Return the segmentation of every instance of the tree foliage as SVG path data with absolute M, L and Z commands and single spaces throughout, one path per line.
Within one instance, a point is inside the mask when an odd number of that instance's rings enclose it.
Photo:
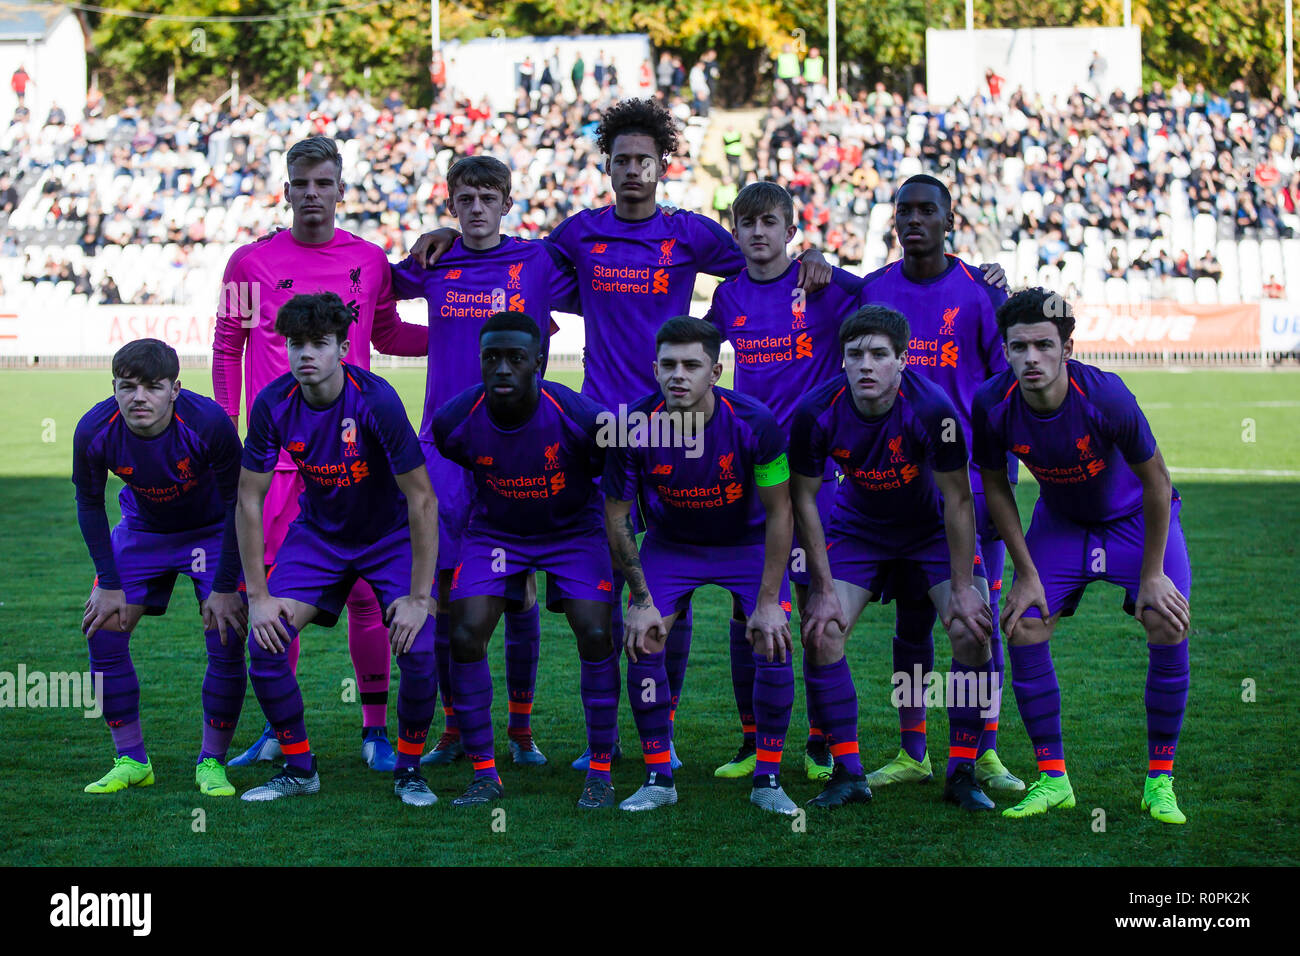
M 174 71 L 179 93 L 213 95 L 227 88 L 231 71 L 239 70 L 242 85 L 261 97 L 292 92 L 299 72 L 322 60 L 338 85 L 378 93 L 395 86 L 412 102 L 428 96 L 429 0 L 388 0 L 358 9 L 317 16 L 253 23 L 178 23 L 89 14 L 94 29 L 92 66 L 115 103 L 126 93 L 155 95 Z M 644 32 L 656 49 L 682 55 L 687 65 L 707 49 L 718 49 L 724 102 L 752 101 L 768 88 L 766 69 L 787 41 L 826 48 L 826 0 L 441 0 L 442 37 L 471 39 L 501 27 L 509 36 Z M 1171 82 L 1179 76 L 1219 91 L 1241 76 L 1257 94 L 1283 81 L 1283 0 L 1132 0 L 1134 23 L 1142 29 L 1144 79 Z M 895 85 L 923 72 L 926 27 L 960 28 L 964 23 L 964 0 L 838 0 L 838 56 L 864 84 L 881 78 Z M 977 27 L 1120 25 L 1123 0 L 978 0 L 975 7 Z M 187 0 L 181 5 L 152 0 L 112 0 L 115 8 L 196 16 L 273 15 L 318 10 L 332 0 Z

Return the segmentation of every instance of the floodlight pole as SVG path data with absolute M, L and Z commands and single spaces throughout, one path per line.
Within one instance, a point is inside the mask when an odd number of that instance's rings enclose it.
M 972 32 L 974 28 L 974 0 L 966 0 L 965 5 L 965 29 Z
M 1124 0 L 1123 7 L 1123 26 L 1128 27 L 1132 26 L 1132 15 L 1131 0 Z
M 1293 62 L 1293 0 L 1285 0 L 1285 94 L 1287 103 L 1292 105 L 1295 101 Z
M 440 49 L 440 0 L 431 0 L 430 4 L 431 12 L 431 59 L 435 58 Z
M 837 53 L 837 45 L 836 0 L 828 0 L 827 4 L 829 60 L 828 67 L 828 88 L 829 98 L 832 103 L 836 100 L 838 70 Z

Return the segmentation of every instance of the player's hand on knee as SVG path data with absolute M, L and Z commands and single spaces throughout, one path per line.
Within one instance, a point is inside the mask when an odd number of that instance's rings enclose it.
M 285 621 L 293 621 L 293 608 L 288 600 L 266 595 L 267 596 L 250 598 L 248 613 L 249 628 L 254 640 L 261 649 L 277 653 L 282 653 L 291 640 L 285 625 Z
M 444 227 L 431 232 L 422 234 L 411 249 L 411 256 L 425 268 L 429 268 L 450 249 L 451 245 L 460 234 L 455 230 Z
M 633 602 L 624 615 L 624 645 L 630 661 L 634 663 L 638 661 L 638 654 L 652 654 L 662 650 L 667 636 L 667 629 L 661 616 L 651 600 L 640 603 Z
M 430 597 L 423 598 L 413 595 L 407 595 L 397 599 L 390 604 L 385 615 L 385 622 L 389 627 L 389 635 L 393 653 L 399 655 L 406 653 L 413 644 L 416 637 L 425 624 L 429 615 L 436 612 L 436 602 Z
M 247 608 L 237 592 L 221 592 L 213 591 L 201 605 L 204 630 L 217 630 L 222 646 L 228 645 L 228 633 L 235 633 L 241 640 L 246 637 L 248 617 Z
M 126 617 L 127 602 L 124 590 L 119 589 L 115 590 L 105 589 L 95 586 L 86 603 L 82 626 L 83 632 L 88 640 L 100 629 L 111 625 L 112 629 L 121 630 Z
M 758 604 L 747 622 L 746 635 L 755 653 L 762 654 L 769 663 L 775 660 L 784 664 L 792 650 L 788 616 L 778 604 Z
M 811 642 L 815 643 L 826 635 L 826 631 L 831 624 L 836 625 L 840 634 L 847 634 L 849 627 L 837 595 L 833 589 L 823 590 L 810 589 L 804 611 L 801 615 L 801 639 L 804 646 L 809 647 Z
M 1050 617 L 1044 589 L 1036 573 L 1022 574 L 1017 570 L 1013 586 L 1004 598 L 1000 616 L 1002 631 L 1007 638 L 1011 639 L 1016 626 L 1025 612 L 1032 607 L 1038 607 L 1044 622 Z
M 1186 633 L 1190 625 L 1190 613 L 1189 604 L 1185 596 L 1181 594 L 1168 576 L 1162 573 L 1155 577 L 1143 580 L 1140 585 L 1136 601 L 1139 618 L 1149 610 L 1153 610 L 1163 617 L 1181 634 Z
M 986 599 L 974 585 L 962 587 L 954 587 L 951 591 L 943 623 L 950 634 L 954 631 L 954 626 L 959 625 L 975 640 L 982 645 L 988 644 L 992 634 L 993 623 L 991 610 Z

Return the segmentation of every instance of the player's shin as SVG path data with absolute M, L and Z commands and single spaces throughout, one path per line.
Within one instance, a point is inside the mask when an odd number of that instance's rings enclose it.
M 588 778 L 595 777 L 609 781 L 613 750 L 617 735 L 616 721 L 618 708 L 619 676 L 617 657 L 611 649 L 603 660 L 589 661 L 584 657 L 580 663 L 580 690 L 585 716 L 588 748 L 590 752 Z
M 756 722 L 755 717 L 755 659 L 752 648 L 746 637 L 746 621 L 733 618 L 729 621 L 729 643 L 731 674 L 734 695 L 743 733 L 743 746 L 752 749 L 755 745 Z
M 1152 778 L 1162 775 L 1172 775 L 1174 759 L 1186 708 L 1190 679 L 1190 672 L 1187 639 L 1175 644 L 1148 644 L 1149 660 L 1145 691 L 1149 760 L 1148 777 Z
M 988 679 L 991 669 L 989 660 L 974 664 L 961 661 L 953 654 L 946 690 L 946 707 L 949 725 L 949 749 L 946 774 L 950 778 L 962 764 L 973 765 L 979 753 L 979 741 L 983 731 L 984 721 L 982 714 L 987 697 Z
M 450 672 L 451 655 L 450 651 L 451 631 L 451 616 L 448 611 L 441 610 L 436 614 L 434 650 L 436 663 L 437 684 L 441 690 L 445 725 L 444 735 L 454 738 L 459 738 L 459 728 L 454 709 L 454 702 Z
M 364 728 L 386 728 L 392 654 L 388 631 L 378 601 L 369 585 L 359 580 L 348 597 L 348 631 L 349 651 L 356 675 Z
M 147 763 L 148 759 L 143 741 L 139 714 L 140 688 L 129 651 L 130 633 L 100 629 L 87 641 L 92 679 L 102 684 L 100 705 L 105 720 L 110 730 L 117 753 L 142 763 Z
M 249 677 L 260 705 L 273 728 L 288 766 L 298 770 L 311 772 L 313 764 L 313 757 L 305 728 L 303 700 L 300 689 L 285 652 L 277 653 L 261 648 L 257 641 L 249 640 Z M 287 622 L 282 623 L 291 640 L 298 638 L 298 630 Z
M 475 661 L 458 661 L 454 656 L 449 667 L 453 698 L 456 702 L 456 714 L 462 742 L 467 756 L 472 762 L 475 778 L 500 779 L 495 765 L 494 740 L 491 713 L 493 691 L 491 674 L 486 655 Z
M 896 634 L 893 641 L 893 666 L 895 675 L 904 674 L 907 678 L 907 686 L 914 688 L 913 693 L 907 695 L 898 710 L 902 750 L 916 762 L 924 761 L 926 754 L 926 728 L 927 710 L 921 690 L 925 687 L 926 678 L 934 669 L 934 647 L 932 629 L 937 618 L 933 605 L 929 600 L 921 602 L 899 600 L 896 605 Z
M 435 622 L 431 615 L 425 621 L 409 649 L 397 658 L 400 674 L 397 701 L 398 729 L 396 768 L 399 772 L 404 769 L 417 767 L 428 737 L 429 729 L 436 711 L 438 695 L 438 679 L 433 650 Z
M 779 776 L 782 752 L 789 724 L 794 694 L 794 682 L 792 662 L 788 656 L 785 662 L 768 661 L 761 655 L 751 653 L 753 673 L 752 695 L 756 728 L 756 762 L 753 777 L 766 779 L 769 775 Z
M 240 716 L 248 681 L 244 655 L 244 640 L 231 630 L 227 629 L 227 643 L 222 645 L 218 629 L 204 631 L 207 654 L 207 666 L 202 687 L 203 734 L 199 761 L 212 757 L 224 764 Z
M 523 611 L 505 613 L 504 643 L 505 647 L 505 676 L 508 695 L 508 734 L 513 737 L 527 737 L 531 735 L 531 720 L 540 648 L 540 611 L 537 603 Z
M 1066 774 L 1061 727 L 1061 695 L 1050 651 L 1050 641 L 1033 644 L 1013 644 L 1009 647 L 1012 670 L 1012 684 L 1018 707 L 1027 733 L 1033 746 L 1039 772 L 1055 778 Z
M 838 661 L 823 665 L 813 664 L 809 653 L 804 654 L 804 677 L 811 708 L 817 715 L 819 725 L 826 734 L 835 764 L 854 777 L 863 776 L 858 739 L 858 698 L 846 657 L 841 655 Z
M 641 653 L 636 663 L 628 659 L 626 681 L 629 701 L 640 738 L 647 771 L 657 774 L 661 785 L 670 785 L 672 776 L 670 751 L 671 729 L 669 718 L 671 699 L 668 690 L 665 660 L 666 652 L 661 651 L 656 653 Z
M 681 694 L 690 651 L 693 625 L 691 606 L 687 605 L 687 610 L 678 616 L 668 634 L 665 649 L 665 663 L 671 700 L 669 716 L 670 725 L 675 725 L 675 717 Z

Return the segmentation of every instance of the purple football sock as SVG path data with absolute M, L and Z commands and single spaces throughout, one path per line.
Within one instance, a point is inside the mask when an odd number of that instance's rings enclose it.
M 665 648 L 665 664 L 671 701 L 669 717 L 670 724 L 675 724 L 675 717 L 683 685 L 691 645 L 693 622 L 691 607 L 688 603 L 687 610 L 678 616 L 669 632 Z
M 960 662 L 954 658 L 951 662 L 948 689 L 947 713 L 949 724 L 949 750 L 946 773 L 950 778 L 961 763 L 973 764 L 977 756 L 985 719 L 981 714 L 988 691 L 988 675 L 992 670 L 989 662 L 973 665 Z
M 756 763 L 753 777 L 758 778 L 773 774 L 779 776 L 782 752 L 789 726 L 794 694 L 794 682 L 792 662 L 789 658 L 783 663 L 775 661 L 769 662 L 764 658 L 751 652 L 752 667 L 754 672 L 753 691 L 754 711 L 756 723 Z
M 202 688 L 202 702 L 204 719 L 202 744 L 199 761 L 212 757 L 224 764 L 229 746 L 239 719 L 247 686 L 247 673 L 244 654 L 244 640 L 231 630 L 227 630 L 227 644 L 222 645 L 218 630 L 208 630 L 204 632 L 207 651 L 207 667 Z
M 494 739 L 491 712 L 493 689 L 489 664 L 486 657 L 478 661 L 468 662 L 451 661 L 452 698 L 456 701 L 457 718 L 466 755 L 472 762 L 476 778 L 500 779 L 495 764 Z
M 843 766 L 848 773 L 856 777 L 863 776 L 858 739 L 858 701 L 856 691 L 846 657 L 831 665 L 819 666 L 810 663 L 809 656 L 804 654 L 804 675 L 808 695 L 818 716 L 818 724 L 826 735 L 834 761 Z
M 445 724 L 445 732 L 453 736 L 459 736 L 458 723 L 455 715 L 450 674 L 450 648 L 451 620 L 450 613 L 440 609 L 435 620 L 435 633 L 434 650 L 436 662 L 436 673 L 437 685 L 441 689 Z
M 754 687 L 755 683 L 755 667 L 752 647 L 746 639 L 746 622 L 730 619 L 729 624 L 729 643 L 731 674 L 734 695 L 742 727 L 743 742 L 746 747 L 754 747 L 756 727 Z
M 1149 757 L 1148 776 L 1171 775 L 1190 685 L 1188 642 L 1184 640 L 1174 645 L 1148 644 L 1149 658 L 1145 695 Z
M 395 768 L 400 769 L 417 767 L 428 738 L 429 730 L 437 709 L 438 685 L 435 645 L 436 621 L 428 617 L 407 651 L 396 658 L 400 672 L 397 700 L 398 732 Z
M 87 641 L 92 680 L 102 680 L 99 704 L 111 734 L 118 755 L 129 757 L 142 763 L 148 763 L 147 753 L 143 743 L 139 712 L 140 688 L 129 651 L 130 632 L 100 629 Z
M 594 777 L 609 781 L 613 749 L 617 734 L 616 724 L 619 690 L 618 656 L 613 653 L 600 662 L 580 661 L 580 689 L 584 710 L 590 759 L 588 778 Z
M 926 754 L 926 728 L 927 710 L 924 700 L 925 680 L 934 668 L 934 645 L 932 631 L 937 615 L 932 603 L 927 600 L 923 602 L 896 602 L 896 634 L 892 643 L 894 674 L 905 674 L 912 691 L 898 710 L 901 744 L 901 749 L 918 762 L 922 761 Z
M 998 728 L 1002 692 L 1005 680 L 1005 653 L 1001 632 L 998 624 L 1002 577 L 1005 563 L 1005 549 L 1001 541 L 992 541 L 984 548 L 985 568 L 990 590 L 989 598 L 994 626 L 990 642 L 992 672 L 995 676 L 992 685 L 992 705 L 986 710 L 984 728 L 979 748 L 979 755 L 997 748 Z
M 303 701 L 300 689 L 286 652 L 275 652 L 262 649 L 255 640 L 249 640 L 249 677 L 260 705 L 273 728 L 288 766 L 300 770 L 311 770 L 313 757 L 305 727 Z M 283 623 L 291 641 L 298 636 L 298 630 L 288 623 Z
M 670 784 L 672 776 L 669 746 L 671 738 L 671 725 L 669 719 L 670 700 L 665 662 L 665 651 L 652 654 L 641 654 L 637 662 L 628 661 L 626 679 L 629 701 L 642 745 L 643 754 L 647 770 L 656 772 L 664 785 Z
M 1012 667 L 1012 680 L 1013 690 L 1026 732 L 1033 746 L 1039 771 L 1055 777 L 1065 774 L 1060 712 L 1061 696 L 1050 652 L 1050 640 L 1038 644 L 1022 645 L 1010 645 L 1009 650 Z
M 508 696 L 508 735 L 526 735 L 531 733 L 531 719 L 535 690 L 540 647 L 540 608 L 535 604 L 526 611 L 505 613 L 505 677 Z

